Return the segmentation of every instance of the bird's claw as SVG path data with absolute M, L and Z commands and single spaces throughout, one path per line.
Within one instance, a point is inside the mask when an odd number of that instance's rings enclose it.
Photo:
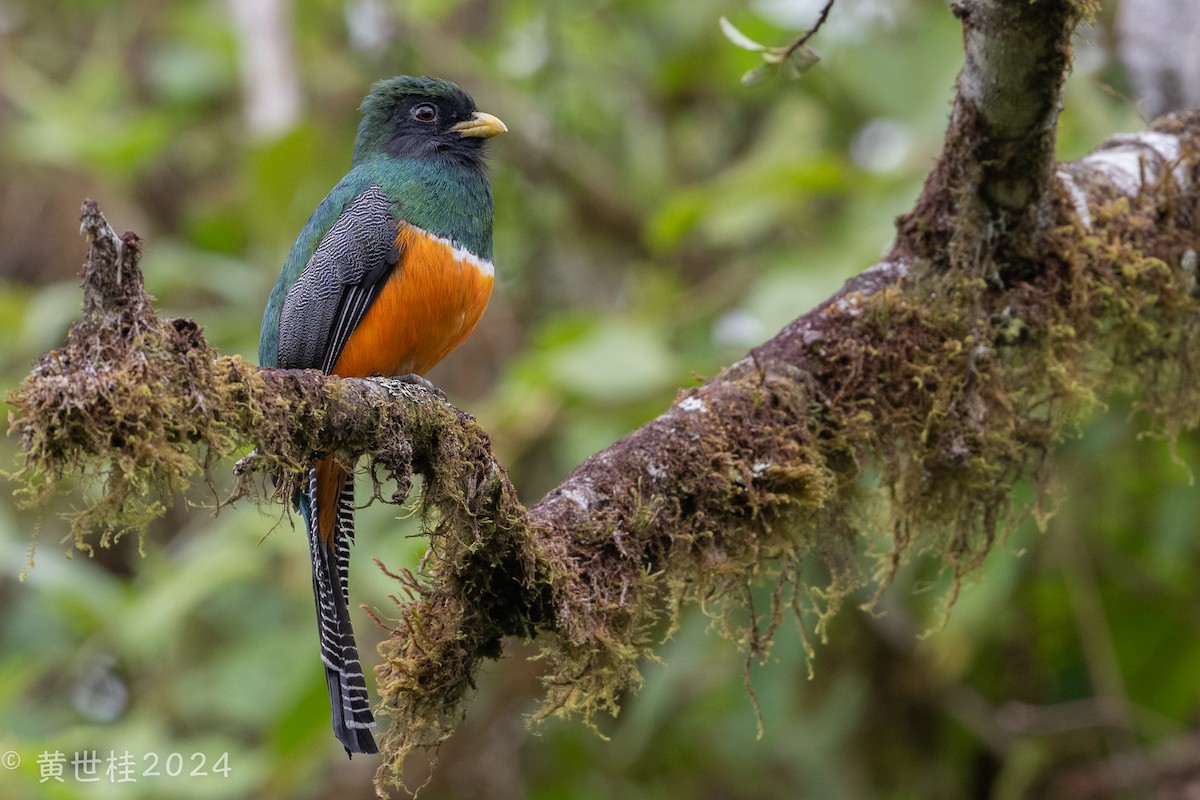
M 392 380 L 419 386 L 435 395 L 438 399 L 444 402 L 448 402 L 448 398 L 444 392 L 425 377 L 415 373 L 411 373 L 398 376 L 393 376 Z

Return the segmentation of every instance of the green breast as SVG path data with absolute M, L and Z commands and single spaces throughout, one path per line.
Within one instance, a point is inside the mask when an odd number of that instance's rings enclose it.
M 482 259 L 490 261 L 492 257 L 493 200 L 489 182 L 483 173 L 453 161 L 436 159 L 395 159 L 382 156 L 367 158 L 362 165 L 393 201 L 397 219 L 452 241 Z

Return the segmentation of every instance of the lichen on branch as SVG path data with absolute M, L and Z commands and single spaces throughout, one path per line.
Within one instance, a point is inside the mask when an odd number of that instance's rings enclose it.
M 235 356 L 220 356 L 191 318 L 159 318 L 146 291 L 140 266 L 141 244 L 135 233 L 116 235 L 92 200 L 83 205 L 81 230 L 89 245 L 82 273 L 84 318 L 72 326 L 64 344 L 41 357 L 20 387 L 9 393 L 11 432 L 21 439 L 21 461 L 15 475 L 20 499 L 29 507 L 44 508 L 49 497 L 67 486 L 83 490 L 99 484 L 99 492 L 81 495 L 78 510 L 69 513 L 73 546 L 90 552 L 95 543 L 105 547 L 127 532 L 141 533 L 194 479 L 212 484 L 211 468 L 256 447 L 242 463 L 237 489 L 227 501 L 244 495 L 260 496 L 253 474 L 269 474 L 275 483 L 274 497 L 290 498 L 315 454 L 329 451 L 350 463 L 370 450 L 378 487 L 390 482 L 396 486 L 392 499 L 402 501 L 411 483 L 412 443 L 445 426 L 487 437 L 466 416 L 419 386 L 388 380 L 343 381 L 316 371 L 262 370 Z
M 764 656 L 787 613 L 816 624 L 802 635 L 824 635 L 824 624 L 855 591 L 872 584 L 878 592 L 916 551 L 935 553 L 952 578 L 947 602 L 1024 510 L 1011 508 L 1014 486 L 1028 479 L 1041 497 L 1054 448 L 1107 398 L 1132 395 L 1146 429 L 1168 436 L 1200 425 L 1200 306 L 1195 277 L 1200 238 L 1200 114 L 1164 119 L 1151 131 L 1114 140 L 1080 161 L 1061 166 L 1046 202 L 1045 233 L 1023 262 L 1010 256 L 1007 282 L 977 264 L 926 260 L 902 237 L 887 260 L 851 280 L 843 290 L 699 388 L 683 391 L 668 411 L 583 464 L 499 536 L 496 547 L 450 534 L 430 584 L 416 583 L 386 646 L 382 692 L 397 701 L 380 783 L 398 780 L 404 757 L 414 747 L 434 747 L 457 724 L 479 660 L 494 653 L 495 640 L 477 634 L 502 619 L 494 632 L 537 637 L 545 667 L 542 715 L 615 712 L 624 694 L 640 684 L 640 666 L 686 605 L 702 605 L 752 657 Z M 769 586 L 769 606 L 754 607 L 752 589 Z M 803 568 L 815 561 L 826 577 L 805 582 Z M 873 565 L 861 555 L 864 541 L 878 553 Z
M 214 366 L 218 354 L 205 342 L 198 326 L 189 319 L 159 319 L 145 293 L 139 262 L 142 246 L 135 233 L 116 234 L 91 200 L 83 206 L 81 230 L 89 245 L 82 273 L 85 317 L 72 327 L 66 343 L 41 357 L 21 386 L 9 395 L 11 431 L 21 438 L 22 462 L 15 476 L 22 485 L 17 494 L 30 507 L 43 507 L 65 479 L 103 485 L 96 499 L 71 516 L 74 545 L 90 552 L 93 533 L 104 547 L 128 531 L 140 531 L 198 476 L 205 477 L 207 464 L 235 453 L 241 443 L 239 418 L 253 395 L 246 382 L 254 377 L 237 359 L 224 359 L 229 369 Z

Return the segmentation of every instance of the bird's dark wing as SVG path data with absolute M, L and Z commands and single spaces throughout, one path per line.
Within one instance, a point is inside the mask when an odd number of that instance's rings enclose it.
M 392 214 L 390 201 L 378 185 L 370 185 L 349 202 L 321 239 L 296 281 L 287 291 L 280 317 L 277 367 L 286 368 L 318 368 L 330 373 L 350 337 L 366 313 L 399 259 L 396 243 L 398 222 Z

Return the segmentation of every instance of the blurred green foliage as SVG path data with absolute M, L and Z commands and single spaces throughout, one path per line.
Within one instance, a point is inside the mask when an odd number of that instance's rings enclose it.
M 785 44 L 815 19 L 819 2 L 768 0 L 732 5 L 711 0 L 552 0 L 282 1 L 0 0 L 0 329 L 4 386 L 15 386 L 33 357 L 55 345 L 78 312 L 76 212 L 84 196 L 96 196 L 114 224 L 145 237 L 147 283 L 164 313 L 194 316 L 222 351 L 255 356 L 260 309 L 293 235 L 347 166 L 359 100 L 373 80 L 407 71 L 456 79 L 513 130 L 492 147 L 499 290 L 477 334 L 431 377 L 482 420 L 528 501 L 558 482 L 572 466 L 662 409 L 676 390 L 741 355 L 879 257 L 937 153 L 961 51 L 958 26 L 940 1 L 843 0 L 811 45 L 823 59 L 800 78 L 745 90 L 738 77 L 762 59 L 728 43 L 717 24 L 723 14 L 754 40 Z M 1045 535 L 1025 523 L 992 558 L 939 632 L 941 578 L 924 563 L 910 565 L 885 600 L 887 615 L 842 614 L 809 679 L 799 635 L 781 635 L 767 664 L 750 671 L 766 722 L 761 741 L 742 680 L 743 657 L 694 612 L 645 671 L 646 684 L 602 734 L 556 720 L 530 732 L 523 717 L 536 706 L 538 666 L 517 642 L 480 677 L 479 693 L 423 796 L 438 798 L 1012 798 L 1026 796 L 1055 766 L 1147 750 L 1193 726 L 1198 710 L 1197 492 L 1163 443 L 1136 439 L 1137 422 L 1116 411 L 1092 422 L 1058 459 L 1059 512 Z M 308 552 L 283 511 L 209 510 L 212 499 L 199 489 L 156 524 L 142 558 L 131 540 L 89 558 L 63 558 L 56 509 L 0 511 L 0 749 L 20 755 L 19 767 L 0 770 L 4 798 L 371 798 L 372 759 L 346 760 L 330 734 L 312 623 Z M 1084 33 L 1065 103 L 1060 151 L 1068 159 L 1139 123 L 1097 30 Z M 387 614 L 395 587 L 369 560 L 414 567 L 423 549 L 410 513 L 377 505 L 361 512 L 352 597 Z M 155 753 L 164 776 L 92 783 L 40 781 L 40 753 L 132 752 L 140 776 Z M 364 654 L 383 635 L 356 611 Z M 35 567 L 18 583 L 34 532 L 41 531 Z M 1196 440 L 1179 442 L 1179 461 L 1197 465 Z M 168 754 L 183 754 L 183 776 L 166 773 Z M 204 753 L 209 776 L 187 777 Z M 228 752 L 228 777 L 210 770 Z

